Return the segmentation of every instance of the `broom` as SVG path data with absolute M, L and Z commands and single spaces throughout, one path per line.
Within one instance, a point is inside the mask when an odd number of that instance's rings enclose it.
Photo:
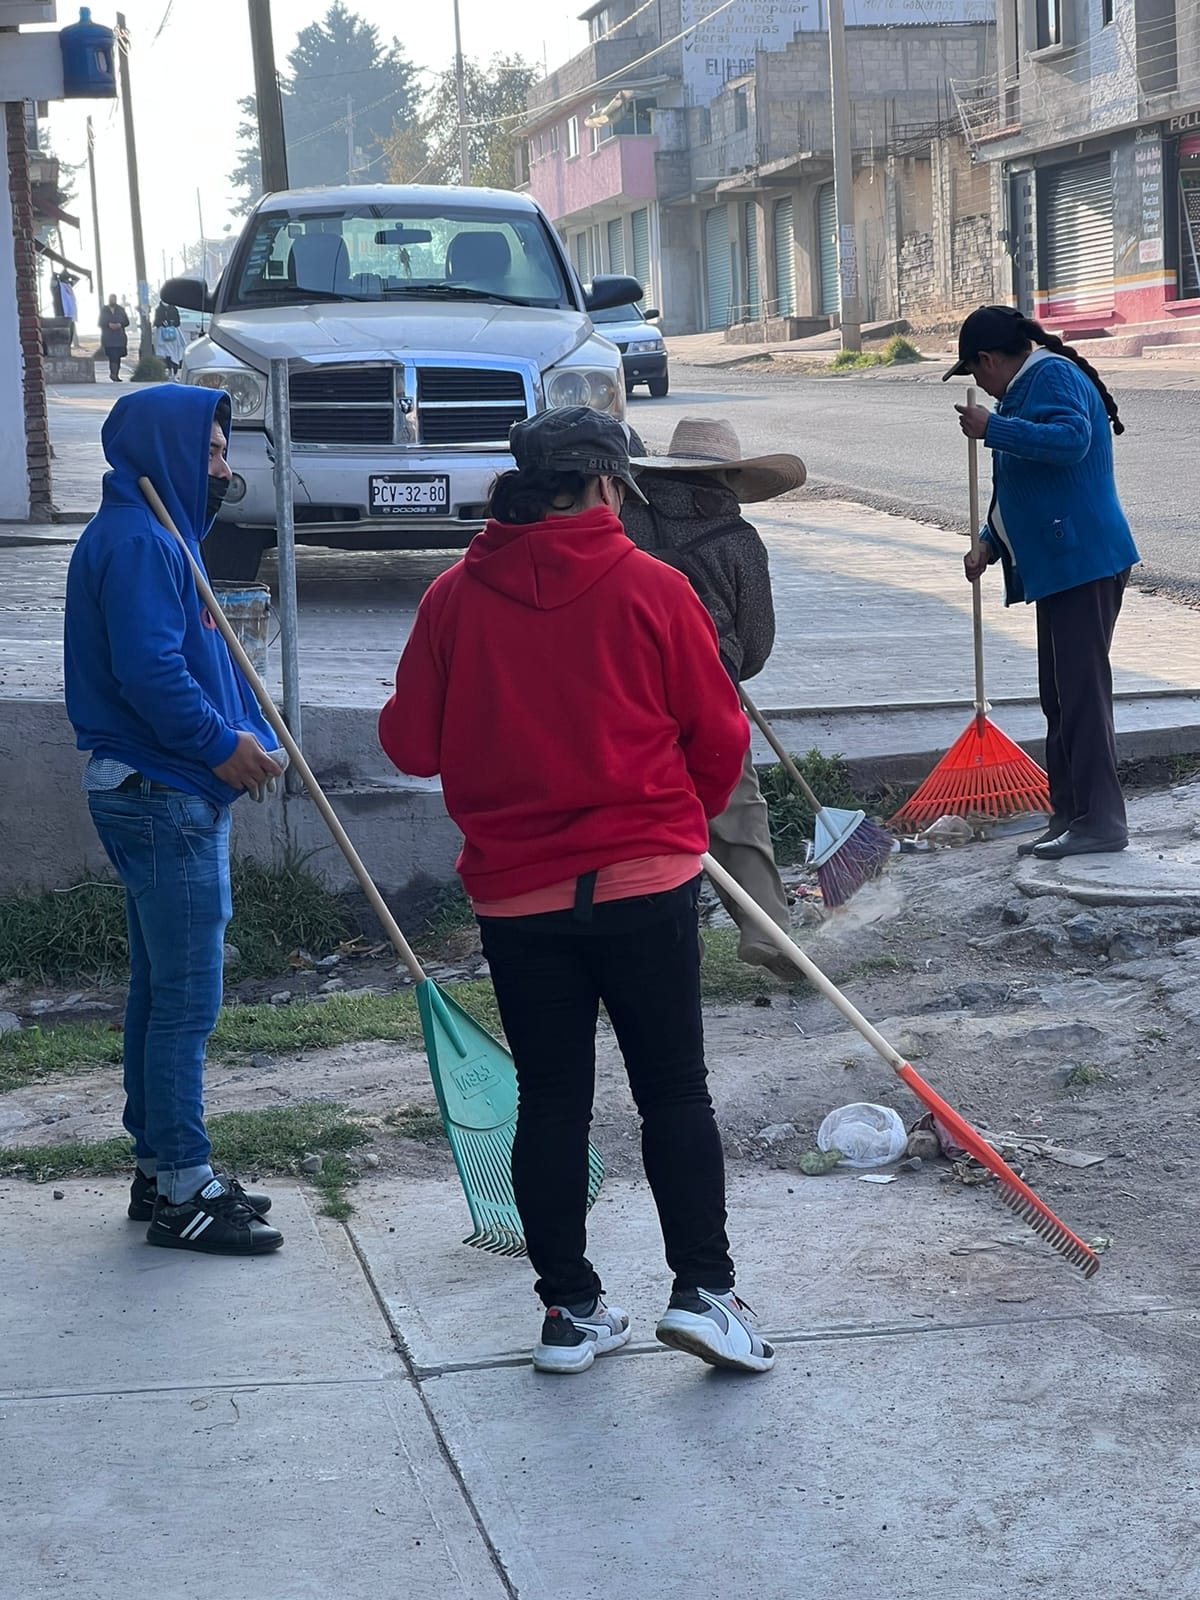
M 1087 1279 L 1099 1269 L 1099 1260 L 1086 1243 L 1065 1226 L 968 1122 L 950 1107 L 912 1068 L 819 968 L 716 861 L 706 853 L 701 862 L 712 881 L 735 901 L 763 936 L 767 938 L 794 962 L 807 979 L 857 1030 L 954 1140 L 997 1179 L 999 1198 Z
M 261 706 L 264 715 L 297 771 L 393 946 L 413 979 L 430 1073 L 444 1126 L 475 1228 L 464 1244 L 513 1257 L 525 1254 L 525 1243 L 512 1187 L 511 1158 L 519 1102 L 515 1069 L 508 1050 L 428 977 L 395 920 L 214 595 L 203 570 L 178 531 L 149 479 L 142 477 L 138 485 L 159 523 L 178 540 L 192 569 L 198 593 Z M 604 1177 L 603 1159 L 589 1144 L 588 1205 L 593 1204 Z
M 791 779 L 815 813 L 814 839 L 810 849 L 809 864 L 816 868 L 818 882 L 825 904 L 832 908 L 841 906 L 867 881 L 880 875 L 886 862 L 896 848 L 893 836 L 868 818 L 862 810 L 850 811 L 823 806 L 770 725 L 743 687 L 739 685 L 739 694 L 745 711 L 761 732 Z
M 1040 766 L 989 720 L 984 683 L 981 581 L 971 583 L 975 674 L 975 719 L 913 795 L 890 820 L 893 827 L 919 826 L 934 821 L 941 815 L 1005 817 L 1025 812 L 1050 812 L 1049 778 Z M 971 554 L 979 556 L 979 525 L 978 447 L 975 438 L 968 439 Z M 968 389 L 968 405 L 976 404 L 977 390 Z

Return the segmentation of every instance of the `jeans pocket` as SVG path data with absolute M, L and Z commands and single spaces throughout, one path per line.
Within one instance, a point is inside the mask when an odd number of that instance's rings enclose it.
M 220 828 L 228 813 L 228 808 L 200 796 L 188 794 L 171 795 L 169 806 L 173 819 L 179 827 L 186 831 L 214 832 Z
M 156 884 L 156 854 L 154 844 L 154 824 L 151 816 L 134 812 L 122 801 L 93 796 L 89 803 L 89 808 L 102 845 L 122 883 L 135 898 L 153 889 Z

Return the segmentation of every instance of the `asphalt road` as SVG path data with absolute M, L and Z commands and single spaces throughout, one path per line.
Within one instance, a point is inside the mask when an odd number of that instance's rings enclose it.
M 671 396 L 659 402 L 638 395 L 629 405 L 629 420 L 653 448 L 662 448 L 682 415 L 722 415 L 734 424 L 747 452 L 792 450 L 806 460 L 812 488 L 946 526 L 963 527 L 967 518 L 965 445 L 952 407 L 966 386 L 896 375 L 834 378 L 789 376 L 770 369 L 715 370 L 673 366 Z M 1114 441 L 1119 490 L 1143 558 L 1138 581 L 1200 602 L 1200 389 L 1138 389 L 1116 393 L 1127 432 Z M 980 467 L 986 481 L 989 460 L 985 451 Z

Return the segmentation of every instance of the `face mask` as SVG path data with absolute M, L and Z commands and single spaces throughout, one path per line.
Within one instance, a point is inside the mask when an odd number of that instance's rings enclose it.
M 220 509 L 227 495 L 230 479 L 209 476 L 205 509 L 206 521 L 211 522 Z

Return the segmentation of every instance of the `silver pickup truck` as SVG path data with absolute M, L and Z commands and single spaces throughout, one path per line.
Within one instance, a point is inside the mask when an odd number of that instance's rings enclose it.
M 449 187 L 373 186 L 280 192 L 265 197 L 253 211 L 216 291 L 195 279 L 173 278 L 160 291 L 167 304 L 212 314 L 208 334 L 187 347 L 182 381 L 222 388 L 232 394 L 231 490 L 204 550 L 212 576 L 245 581 L 256 576 L 263 550 L 275 542 L 275 501 L 267 374 L 271 359 L 288 357 L 296 538 L 302 543 L 354 550 L 461 548 L 481 526 L 494 476 L 512 466 L 506 443 L 512 423 L 547 407 L 585 404 L 623 417 L 626 391 L 618 349 L 594 330 L 589 313 L 637 302 L 643 291 L 632 277 L 598 277 L 585 293 L 551 224 L 532 200 L 513 192 Z

